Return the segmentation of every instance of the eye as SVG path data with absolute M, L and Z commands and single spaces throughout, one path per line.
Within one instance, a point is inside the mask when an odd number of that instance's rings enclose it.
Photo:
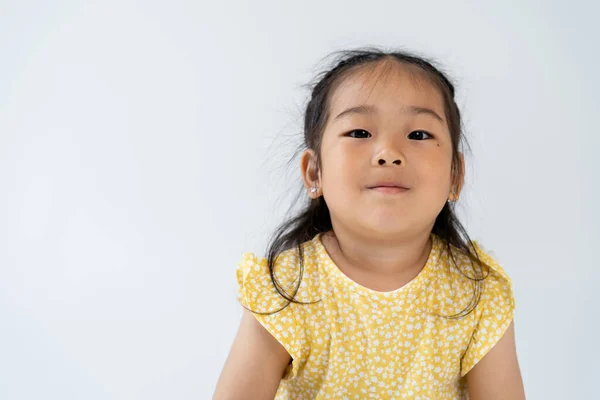
M 409 138 L 411 138 L 417 140 L 424 140 L 428 139 L 428 138 L 424 136 L 428 136 L 430 138 L 434 137 L 433 136 L 427 132 L 422 130 L 418 130 L 414 131 L 409 134 Z
M 361 129 L 355 129 L 357 130 L 353 130 L 347 133 L 346 136 L 357 137 L 352 135 L 355 133 L 357 133 L 361 136 L 364 135 L 368 135 L 370 136 L 371 134 L 365 130 Z M 363 137 L 358 137 L 361 138 L 365 138 Z

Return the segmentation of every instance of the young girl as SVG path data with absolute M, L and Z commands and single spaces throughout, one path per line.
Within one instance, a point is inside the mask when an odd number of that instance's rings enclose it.
M 524 399 L 524 391 L 516 354 L 513 318 L 515 305 L 511 280 L 498 263 L 475 241 L 471 241 L 453 211 L 465 178 L 460 115 L 454 99 L 454 87 L 446 76 L 425 59 L 406 53 L 368 49 L 343 52 L 335 67 L 323 74 L 315 85 L 305 113 L 304 139 L 306 148 L 301 158 L 301 173 L 309 200 L 304 210 L 278 228 L 266 258 L 246 252 L 236 270 L 240 302 L 245 309 L 238 332 L 218 382 L 213 399 L 461 399 Z

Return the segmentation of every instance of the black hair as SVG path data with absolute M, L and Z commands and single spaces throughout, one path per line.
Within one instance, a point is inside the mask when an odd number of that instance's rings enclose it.
M 460 168 L 459 147 L 467 142 L 462 130 L 462 124 L 459 109 L 455 101 L 455 87 L 448 77 L 424 57 L 404 51 L 388 51 L 372 47 L 358 49 L 337 51 L 331 54 L 337 56 L 333 67 L 317 75 L 312 86 L 311 95 L 304 113 L 303 142 L 298 150 L 313 149 L 317 156 L 317 167 L 320 168 L 320 149 L 323 132 L 329 116 L 329 107 L 332 94 L 345 78 L 361 67 L 369 65 L 374 66 L 383 61 L 393 60 L 407 67 L 412 67 L 441 93 L 452 144 L 452 160 L 451 173 L 454 179 L 461 173 Z M 300 302 L 294 299 L 300 285 L 304 268 L 303 243 L 314 238 L 318 234 L 330 231 L 332 227 L 329 209 L 323 196 L 310 200 L 297 213 L 280 224 L 269 241 L 267 253 L 267 262 L 272 283 L 279 294 L 289 302 L 284 307 L 272 312 L 253 312 L 259 314 L 272 314 L 280 311 L 292 302 L 300 304 L 313 304 Z M 459 250 L 470 259 L 473 276 L 466 275 L 459 267 L 459 272 L 473 283 L 473 296 L 467 307 L 458 313 L 443 317 L 451 319 L 464 317 L 474 310 L 481 298 L 481 281 L 487 277 L 483 272 L 489 268 L 480 258 L 473 243 L 456 215 L 453 202 L 447 202 L 436 218 L 432 231 L 442 239 L 455 266 L 456 266 L 453 249 Z M 293 294 L 290 296 L 275 278 L 275 265 L 278 256 L 284 251 L 293 248 L 297 248 L 299 264 L 299 278 Z M 303 187 L 299 195 L 305 194 Z

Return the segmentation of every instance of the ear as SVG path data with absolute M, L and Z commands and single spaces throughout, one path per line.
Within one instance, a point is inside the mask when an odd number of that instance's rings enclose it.
M 306 149 L 301 156 L 300 165 L 303 182 L 306 189 L 310 197 L 314 199 L 318 198 L 322 193 L 320 182 L 320 172 L 318 169 L 316 153 L 311 149 Z M 312 191 L 313 187 L 318 189 L 316 191 Z
M 458 170 L 456 174 L 452 177 L 452 181 L 450 199 L 454 201 L 458 200 L 464 183 L 465 173 L 465 164 L 464 157 L 463 153 L 459 152 L 458 155 L 459 161 Z

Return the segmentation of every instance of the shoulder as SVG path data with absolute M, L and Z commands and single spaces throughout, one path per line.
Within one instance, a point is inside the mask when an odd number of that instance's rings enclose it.
M 507 290 L 512 290 L 512 280 L 500 262 L 495 252 L 486 248 L 478 240 L 472 240 L 472 255 L 476 255 L 476 261 L 462 250 L 452 246 L 450 251 L 442 243 L 442 249 L 440 258 L 436 269 L 438 274 L 443 276 L 443 278 L 461 282 L 469 286 L 475 280 L 485 282 L 485 286 L 492 287 L 498 286 L 503 287 Z
M 497 256 L 494 252 L 483 247 L 478 241 L 474 241 L 473 244 L 479 258 L 484 265 L 484 278 L 482 282 L 481 300 L 478 306 L 479 315 L 487 313 L 494 313 L 498 316 L 508 319 L 512 319 L 514 312 L 515 304 L 513 283 L 510 277 L 499 261 Z
M 498 257 L 493 250 L 489 250 L 482 245 L 479 241 L 473 241 L 474 247 L 480 260 L 487 266 L 489 275 L 492 277 L 491 281 L 495 281 L 501 284 L 507 285 L 512 287 L 512 281 L 508 274 L 505 270 L 502 265 L 499 261 Z
M 283 251 L 275 258 L 273 265 L 269 266 L 267 257 L 260 256 L 252 252 L 244 252 L 236 268 L 236 278 L 238 285 L 238 299 L 244 306 L 257 307 L 259 312 L 267 312 L 288 304 L 289 302 L 282 294 L 301 302 L 312 301 L 314 292 L 318 289 L 318 282 L 317 261 L 314 254 L 312 240 L 302 245 L 303 250 L 302 263 L 296 247 Z M 290 307 L 297 305 L 290 302 Z
M 510 308 L 514 307 L 513 289 L 511 279 L 503 267 L 498 261 L 495 253 L 486 249 L 477 241 L 472 241 L 472 254 L 468 255 L 465 251 L 452 246 L 448 246 L 447 242 L 440 240 L 440 246 L 435 254 L 434 261 L 432 267 L 433 271 L 424 288 L 429 294 L 429 306 L 433 311 L 448 315 L 458 314 L 468 310 L 476 311 L 472 317 L 482 312 L 484 308 L 494 307 L 499 302 Z

